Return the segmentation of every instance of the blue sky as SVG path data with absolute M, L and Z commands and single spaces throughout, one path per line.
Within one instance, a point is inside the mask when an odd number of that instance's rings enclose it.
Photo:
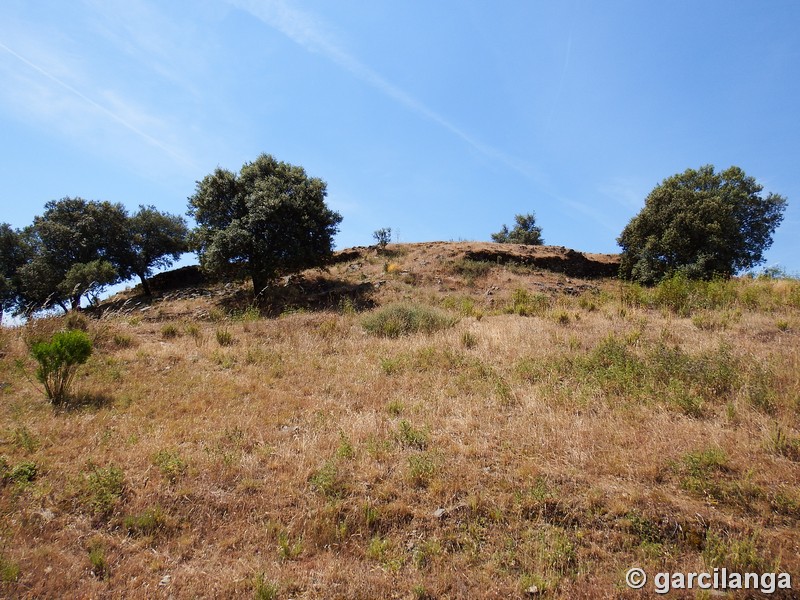
M 336 247 L 372 244 L 372 231 L 389 226 L 401 241 L 484 240 L 519 213 L 535 212 L 546 243 L 594 252 L 617 252 L 616 237 L 642 206 L 647 193 L 669 175 L 710 163 L 721 169 L 737 164 L 771 191 L 787 196 L 790 204 L 766 261 L 800 273 L 800 35 L 800 3 L 794 0 L 748 1 L 604 1 L 394 2 L 291 0 L 74 0 L 4 0 L 0 6 L 0 220 L 22 228 L 50 201 L 66 196 L 121 202 L 131 208 L 147 203 L 181 215 L 197 181 L 218 166 L 235 170 L 265 151 L 328 182 L 329 204 L 344 216 Z

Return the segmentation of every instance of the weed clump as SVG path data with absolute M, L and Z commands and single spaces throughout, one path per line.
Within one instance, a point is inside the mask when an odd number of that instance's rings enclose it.
M 10 482 L 24 484 L 33 481 L 38 476 L 38 468 L 35 463 L 28 461 L 23 462 L 9 469 L 4 459 L 0 459 L 0 471 L 2 471 L 2 476 L 0 479 L 4 482 Z
M 179 336 L 180 332 L 177 326 L 173 323 L 169 323 L 162 326 L 161 330 L 161 334 L 164 339 L 173 339 Z
M 88 549 L 89 560 L 92 568 L 91 573 L 96 577 L 100 579 L 107 579 L 109 576 L 109 569 L 103 546 L 99 542 L 95 542 L 91 543 Z
M 216 339 L 219 345 L 225 347 L 232 346 L 235 342 L 233 335 L 227 328 L 221 328 L 216 330 Z
M 150 508 L 139 514 L 125 517 L 123 524 L 129 535 L 134 537 L 139 536 L 153 536 L 159 531 L 165 529 L 168 525 L 166 516 L 163 510 L 159 505 L 154 508 Z
M 393 338 L 416 333 L 424 333 L 428 334 L 451 327 L 456 323 L 458 319 L 446 313 L 434 308 L 421 305 L 402 304 L 392 304 L 372 312 L 362 322 L 362 327 L 369 333 L 379 336 Z
M 86 504 L 92 513 L 103 516 L 111 512 L 113 508 L 124 492 L 124 473 L 120 468 L 112 465 L 103 469 L 90 463 L 84 486 Z
M 166 450 L 162 450 L 155 455 L 153 461 L 156 466 L 160 469 L 163 475 L 169 483 L 173 484 L 185 473 L 187 466 L 185 462 L 177 453 Z
M 539 293 L 531 293 L 523 288 L 515 289 L 512 294 L 510 302 L 506 309 L 506 313 L 522 316 L 542 316 L 546 311 L 550 304 L 550 299 L 547 295 Z

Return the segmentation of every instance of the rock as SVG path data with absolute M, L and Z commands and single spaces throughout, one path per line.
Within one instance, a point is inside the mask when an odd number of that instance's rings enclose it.
M 542 592 L 541 591 L 536 585 L 531 585 L 530 587 L 526 588 L 525 593 L 526 594 L 532 596 L 538 595 Z

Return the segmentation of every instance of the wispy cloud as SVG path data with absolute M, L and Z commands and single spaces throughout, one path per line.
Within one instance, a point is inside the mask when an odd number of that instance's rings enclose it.
M 538 177 L 533 166 L 494 147 L 482 142 L 454 123 L 381 75 L 347 50 L 329 33 L 329 28 L 312 14 L 290 6 L 283 0 L 226 0 L 232 5 L 252 15 L 267 25 L 279 31 L 309 51 L 321 54 L 356 77 L 406 108 L 435 123 L 464 142 L 473 149 L 490 158 L 498 161 L 527 177 Z
M 198 97 L 204 94 L 195 82 L 203 81 L 207 68 L 205 48 L 208 44 L 208 38 L 198 34 L 194 21 L 170 18 L 158 4 L 142 0 L 82 0 L 87 9 L 87 25 L 90 31 L 103 37 L 119 50 L 147 68 L 166 82 L 174 84 Z
M 32 62 L 5 44 L 0 41 L 0 49 L 9 54 L 31 70 L 83 102 L 91 109 L 115 122 L 136 135 L 149 144 L 160 149 L 180 162 L 188 165 L 192 165 L 191 161 L 171 147 L 134 125 L 130 115 L 139 114 L 141 121 L 145 118 L 129 104 L 113 94 L 107 94 L 107 98 L 114 101 L 115 110 L 111 109 L 90 97 L 44 68 Z M 121 115 L 127 113 L 126 118 Z M 20 93 L 25 94 L 24 89 Z M 37 94 L 41 96 L 41 91 Z
M 552 107 L 545 123 L 545 128 L 549 128 L 551 124 L 556 111 L 560 103 L 561 97 L 565 83 L 567 74 L 569 69 L 573 43 L 572 34 L 570 31 L 567 41 L 564 60 L 556 93 L 554 98 Z

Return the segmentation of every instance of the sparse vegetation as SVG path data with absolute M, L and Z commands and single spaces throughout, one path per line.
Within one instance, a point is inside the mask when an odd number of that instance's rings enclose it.
M 404 304 L 392 304 L 374 311 L 362 320 L 362 325 L 366 331 L 375 335 L 391 338 L 418 333 L 430 333 L 453 326 L 457 319 L 443 312 L 429 306 Z
M 67 411 L 51 411 L 16 362 L 33 365 L 27 349 L 69 325 L 63 315 L 2 329 L 0 360 L 0 597 L 152 596 L 199 597 L 484 597 L 599 598 L 625 596 L 624 570 L 637 564 L 651 572 L 723 567 L 786 571 L 800 579 L 800 422 L 797 281 L 780 277 L 698 281 L 680 277 L 652 287 L 478 261 L 474 278 L 456 271 L 467 243 L 394 245 L 378 258 L 372 248 L 320 272 L 302 273 L 303 296 L 324 298 L 320 304 L 299 302 L 296 294 L 252 312 L 248 284 L 215 284 L 117 312 L 68 318 L 93 342 L 94 352 L 75 377 L 76 399 L 110 396 L 114 401 Z M 442 316 L 438 326 L 394 324 L 382 313 L 397 306 Z M 227 332 L 236 343 L 219 345 L 215 332 Z M 382 272 L 387 258 L 399 269 L 390 277 Z M 164 339 L 163 326 L 174 325 L 179 335 Z M 370 284 L 366 297 L 349 294 Z M 415 272 L 413 285 L 401 273 Z M 507 252 L 536 252 L 508 246 Z

